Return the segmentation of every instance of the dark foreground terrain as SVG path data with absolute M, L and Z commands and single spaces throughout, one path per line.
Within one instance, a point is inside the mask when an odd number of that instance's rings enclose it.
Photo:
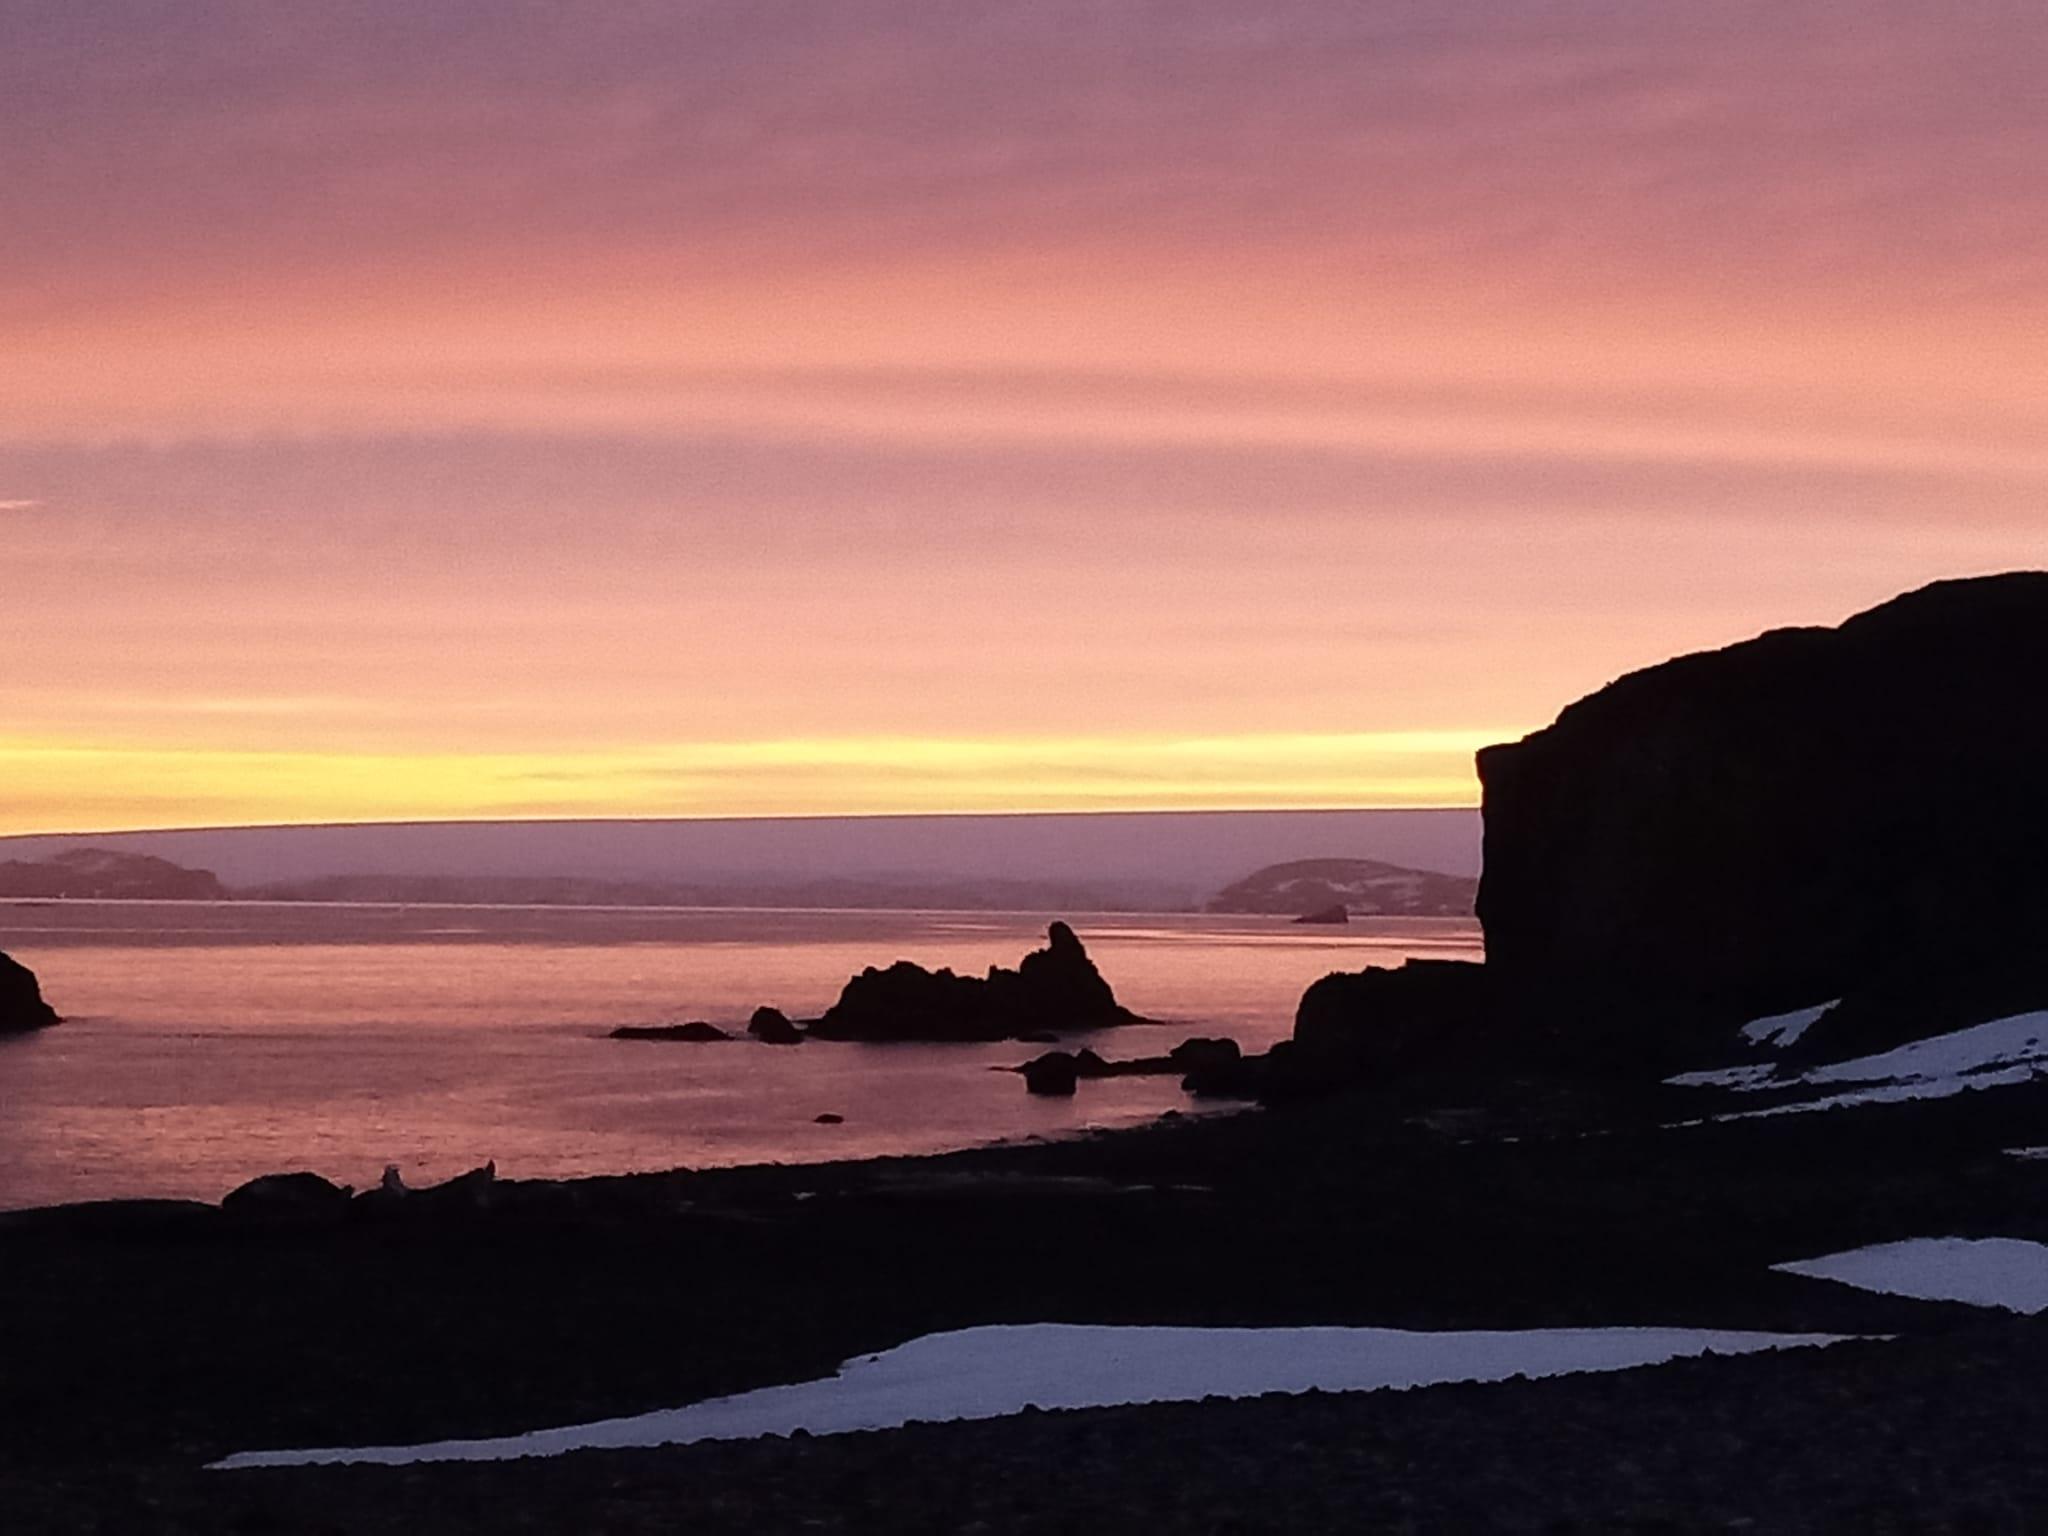
M 1143 1521 L 1173 1531 L 1304 1529 L 2025 1530 L 2048 1525 L 2048 1487 L 2038 1466 L 2048 1328 L 1968 1308 L 1879 1297 L 1769 1271 L 1769 1264 L 1878 1241 L 1932 1235 L 2048 1237 L 2048 1167 L 2003 1153 L 2043 1139 L 2048 1087 L 1993 1089 L 1942 1101 L 1661 1130 L 1703 1107 L 1685 1095 L 1614 1098 L 1524 1081 L 1451 1111 L 1357 1097 L 1077 1142 L 899 1162 L 492 1186 L 475 1206 L 364 1203 L 312 1227 L 246 1221 L 205 1206 L 83 1207 L 0 1219 L 0 1529 L 137 1531 L 1096 1530 Z M 1680 1324 L 1895 1334 L 1892 1342 L 1533 1383 L 1099 1411 L 821 1439 L 598 1453 L 521 1464 L 207 1473 L 202 1463 L 235 1450 L 496 1434 L 617 1415 L 828 1373 L 840 1360 L 951 1326 L 1043 1320 L 1477 1327 Z

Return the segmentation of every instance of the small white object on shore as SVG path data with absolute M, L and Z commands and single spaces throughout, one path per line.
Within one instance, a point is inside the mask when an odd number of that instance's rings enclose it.
M 2009 1238 L 1969 1239 L 1951 1237 L 1915 1239 L 1876 1245 L 1772 1267 L 1783 1272 L 1838 1282 L 1859 1289 L 1923 1300 L 1945 1300 L 2033 1315 L 2048 1309 L 2048 1245 Z
M 1431 1332 L 1348 1327 L 1208 1328 L 1036 1324 L 987 1326 L 925 1336 L 890 1350 L 847 1362 L 833 1378 L 739 1394 L 669 1410 L 494 1439 L 452 1440 L 417 1445 L 240 1453 L 213 1465 L 219 1470 L 358 1462 L 397 1465 L 422 1462 L 504 1460 L 599 1448 L 628 1448 L 806 1433 L 823 1435 L 896 1428 L 915 1422 L 991 1419 L 1022 1412 L 1321 1391 L 1357 1391 L 1625 1369 L 1710 1353 L 1734 1354 L 1841 1342 L 1841 1335 L 1646 1328 Z

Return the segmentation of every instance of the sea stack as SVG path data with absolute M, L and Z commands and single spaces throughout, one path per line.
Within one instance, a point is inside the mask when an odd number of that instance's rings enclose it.
M 43 998 L 38 981 L 33 972 L 4 953 L 0 953 L 0 1034 L 24 1033 L 48 1027 L 60 1022 L 59 1016 Z

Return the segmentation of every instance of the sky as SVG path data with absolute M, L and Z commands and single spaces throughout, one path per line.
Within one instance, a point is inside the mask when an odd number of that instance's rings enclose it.
M 419 818 L 1472 805 L 1474 748 L 1524 733 L 1620 672 L 1787 623 L 1827 623 L 1933 578 L 2048 564 L 2048 21 L 2038 0 L 1834 1 L 1372 0 L 545 4 L 534 0 L 0 0 L 0 832 Z

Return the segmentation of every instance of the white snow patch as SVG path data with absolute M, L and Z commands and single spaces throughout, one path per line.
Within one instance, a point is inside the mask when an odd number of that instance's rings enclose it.
M 1052 1410 L 1310 1391 L 1353 1391 L 1622 1369 L 1708 1353 L 1730 1354 L 1837 1343 L 1842 1336 L 1657 1328 L 1435 1332 L 1340 1327 L 1200 1328 L 1036 1324 L 987 1326 L 925 1336 L 894 1349 L 847 1362 L 833 1378 L 751 1392 L 631 1417 L 491 1439 L 443 1441 L 418 1445 L 240 1453 L 213 1465 L 220 1469 L 356 1462 L 387 1464 L 514 1459 L 591 1448 L 639 1447 L 790 1434 L 799 1429 L 818 1435 L 896 1428 L 912 1422 L 989 1419 L 1036 1408 Z
M 1780 1087 L 1847 1085 L 1849 1090 L 1810 1100 L 1714 1117 L 1718 1121 L 1850 1106 L 1943 1097 L 1969 1090 L 2025 1083 L 2048 1066 L 2048 1011 L 2035 1011 L 1916 1041 L 1876 1055 L 1789 1073 L 1767 1064 L 1684 1074 L 1667 1080 L 1675 1086 L 1709 1086 L 1748 1090 L 1769 1086 Z
M 1772 1267 L 1780 1271 L 1839 1282 L 1859 1289 L 1928 1300 L 1947 1300 L 2032 1314 L 2048 1309 L 2048 1245 L 2015 1239 L 1923 1238 L 1872 1246 Z
M 1786 1047 L 1794 1043 L 1825 1013 L 1839 1004 L 1840 998 L 1819 1005 L 1753 1020 L 1740 1029 L 1741 1037 L 1753 1044 Z

